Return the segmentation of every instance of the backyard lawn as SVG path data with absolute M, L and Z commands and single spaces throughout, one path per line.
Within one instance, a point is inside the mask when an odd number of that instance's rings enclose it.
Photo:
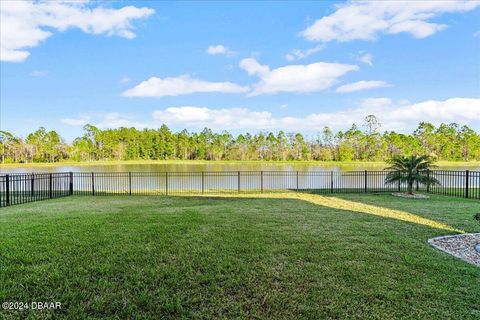
M 480 319 L 480 269 L 432 248 L 427 243 L 427 238 L 459 232 L 479 232 L 480 226 L 472 217 L 480 208 L 480 201 L 437 196 L 427 200 L 405 199 L 385 194 L 361 194 L 326 196 L 307 194 L 269 194 L 227 198 L 215 197 L 98 196 L 70 197 L 9 207 L 0 209 L 0 301 L 34 301 L 61 302 L 61 310 L 29 310 L 18 312 L 0 310 L 0 318 L 94 318 L 174 318 L 317 319 L 321 318 L 364 319 L 387 319 L 394 318 L 417 319 Z

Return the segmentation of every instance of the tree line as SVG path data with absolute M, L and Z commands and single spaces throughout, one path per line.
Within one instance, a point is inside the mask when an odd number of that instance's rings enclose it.
M 437 160 L 462 161 L 480 160 L 480 134 L 471 128 L 453 123 L 436 126 L 427 122 L 421 122 L 413 133 L 405 134 L 392 131 L 379 132 L 380 124 L 375 116 L 371 115 L 366 117 L 362 126 L 352 125 L 349 130 L 334 132 L 327 126 L 313 138 L 307 138 L 300 133 L 270 132 L 249 133 L 234 135 L 226 131 L 218 133 L 206 128 L 200 132 L 189 132 L 185 129 L 179 132 L 172 132 L 166 124 L 157 129 L 149 129 L 139 130 L 135 128 L 101 129 L 89 124 L 84 126 L 84 134 L 68 144 L 55 130 L 47 131 L 43 126 L 23 139 L 5 131 L 0 131 L 1 163 L 59 162 L 68 160 L 77 161 L 120 160 L 267 160 L 273 161 L 303 160 L 333 161 L 382 161 L 396 155 L 428 155 Z

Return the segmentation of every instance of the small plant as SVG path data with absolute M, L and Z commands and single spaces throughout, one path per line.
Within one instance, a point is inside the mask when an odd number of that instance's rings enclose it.
M 390 170 L 385 179 L 385 184 L 394 184 L 400 182 L 407 182 L 407 193 L 412 196 L 413 192 L 413 185 L 415 182 L 432 185 L 441 184 L 438 180 L 425 174 L 426 170 L 435 167 L 432 160 L 427 156 L 419 156 L 413 155 L 409 157 L 394 157 L 386 161 L 391 166 L 384 170 Z

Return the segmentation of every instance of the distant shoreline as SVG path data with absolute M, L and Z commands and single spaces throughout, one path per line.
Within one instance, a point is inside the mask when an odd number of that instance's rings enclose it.
M 137 165 L 148 164 L 171 165 L 197 165 L 220 164 L 249 164 L 272 165 L 296 165 L 300 166 L 304 165 L 331 166 L 350 166 L 354 165 L 379 167 L 377 166 L 386 166 L 386 162 L 381 161 L 300 161 L 296 160 L 288 161 L 247 160 L 243 161 L 237 160 L 119 160 L 110 160 L 108 161 L 102 161 L 80 162 L 69 161 L 50 163 L 18 163 L 0 164 L 0 168 L 48 167 L 73 166 L 97 166 L 120 165 Z M 480 161 L 439 161 L 434 164 L 441 167 L 480 167 Z

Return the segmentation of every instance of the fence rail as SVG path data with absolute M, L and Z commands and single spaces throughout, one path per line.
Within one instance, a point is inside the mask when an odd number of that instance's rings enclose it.
M 223 171 L 221 172 L 75 172 L 12 174 L 0 175 L 0 207 L 73 195 L 166 195 L 186 193 L 192 194 L 223 193 L 273 192 L 286 190 L 325 193 L 366 192 L 383 192 L 406 191 L 407 186 L 404 182 L 393 185 L 384 184 L 387 171 Z M 480 199 L 480 171 L 463 171 L 429 170 L 422 173 L 435 178 L 440 181 L 440 185 L 414 185 L 416 191 L 474 199 Z

